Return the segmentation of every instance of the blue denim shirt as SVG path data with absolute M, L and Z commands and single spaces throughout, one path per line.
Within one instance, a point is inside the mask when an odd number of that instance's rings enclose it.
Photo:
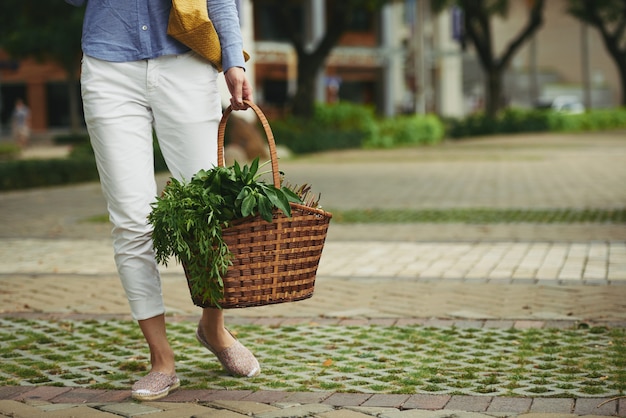
M 83 54 L 107 61 L 124 62 L 155 58 L 160 56 L 188 52 L 189 48 L 167 35 L 167 26 L 172 0 L 64 0 L 69 4 L 80 6 L 86 3 L 86 7 L 82 35 Z M 242 52 L 243 44 L 235 0 L 207 0 L 209 15 L 218 33 L 222 50 L 222 60 L 224 72 L 233 66 L 246 67 Z

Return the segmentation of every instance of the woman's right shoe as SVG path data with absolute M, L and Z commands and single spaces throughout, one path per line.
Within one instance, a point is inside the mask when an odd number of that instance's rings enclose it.
M 226 371 L 232 375 L 246 377 L 253 377 L 259 374 L 261 370 L 259 362 L 253 354 L 235 338 L 235 343 L 220 352 L 216 352 L 209 344 L 202 333 L 200 324 L 196 331 L 196 337 L 199 342 L 216 356 Z
M 180 386 L 180 381 L 176 375 L 171 376 L 160 372 L 150 372 L 135 383 L 132 387 L 132 398 L 142 401 L 152 401 L 163 398 Z

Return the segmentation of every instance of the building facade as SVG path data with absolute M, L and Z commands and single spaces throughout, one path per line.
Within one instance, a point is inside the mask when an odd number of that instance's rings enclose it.
M 352 23 L 331 53 L 317 79 L 314 97 L 321 102 L 347 101 L 372 105 L 382 117 L 404 113 L 433 113 L 450 117 L 460 117 L 478 110 L 484 93 L 481 69 L 471 47 L 463 51 L 460 46 L 460 11 L 452 8 L 436 16 L 429 10 L 429 0 L 390 0 L 379 12 L 371 13 L 364 9 L 356 12 Z M 616 67 L 606 52 L 597 31 L 586 27 L 565 12 L 566 0 L 546 1 L 544 24 L 531 42 L 525 45 L 515 57 L 506 75 L 505 87 L 508 103 L 513 106 L 531 107 L 538 98 L 548 98 L 566 94 L 584 98 L 587 93 L 591 107 L 608 107 L 618 105 L 620 86 Z M 254 83 L 256 101 L 270 114 L 279 116 L 295 90 L 297 77 L 296 53 L 286 37 L 272 7 L 252 0 L 237 0 L 246 50 L 253 56 L 248 64 L 248 77 Z M 64 71 L 53 64 L 23 60 L 16 69 L 9 66 L 0 69 L 0 89 L 1 97 L 0 120 L 6 131 L 13 105 L 18 97 L 24 98 L 32 111 L 34 132 L 69 126 L 66 78 Z M 325 31 L 328 0 L 306 0 L 298 15 L 310 46 L 314 47 Z M 528 12 L 526 2 L 514 0 L 506 19 L 493 19 L 493 30 L 496 50 L 500 51 L 524 24 Z M 0 62 L 10 62 L 11 58 L 0 51 Z M 225 99 L 225 84 L 221 83 Z

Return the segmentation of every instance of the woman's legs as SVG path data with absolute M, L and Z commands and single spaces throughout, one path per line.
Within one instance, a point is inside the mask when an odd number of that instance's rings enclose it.
M 192 52 L 175 57 L 165 57 L 159 60 L 159 68 L 154 68 L 152 76 L 157 80 L 156 87 L 149 97 L 155 117 L 155 128 L 164 157 L 173 176 L 179 179 L 190 180 L 195 173 L 202 169 L 210 169 L 217 164 L 217 130 L 222 115 L 220 95 L 217 86 L 217 71 L 206 61 Z M 226 369 L 233 374 L 246 376 L 258 373 L 260 368 L 254 356 L 244 347 L 225 329 L 223 311 L 216 309 L 204 309 L 199 325 L 199 331 L 202 339 L 218 357 Z
M 157 86 L 150 96 L 155 118 L 155 128 L 164 157 L 173 176 L 179 179 L 190 180 L 195 173 L 201 169 L 209 169 L 217 164 L 217 129 L 222 112 L 219 92 L 217 86 L 217 73 L 211 65 L 192 52 L 178 56 L 160 58 L 159 67 L 153 69 L 153 76 L 158 79 Z M 224 312 L 217 309 L 203 309 L 201 324 L 206 337 L 216 349 L 223 349 L 235 343 L 233 337 L 224 329 Z
M 137 320 L 150 348 L 152 371 L 171 375 L 175 369 L 174 354 L 167 340 L 160 278 L 155 259 L 147 216 L 157 193 L 153 170 L 152 127 L 156 130 L 163 153 L 173 176 L 189 180 L 198 170 L 211 168 L 216 162 L 217 126 L 222 113 L 216 82 L 217 73 L 209 64 L 191 53 L 178 56 L 167 56 L 152 60 L 124 63 L 112 63 L 84 57 L 81 78 L 85 117 L 96 157 L 103 193 L 106 199 L 113 227 L 115 258 L 122 283 L 129 301 L 133 317 Z M 203 310 L 201 325 L 205 338 L 217 352 L 235 345 L 235 339 L 225 330 L 223 312 L 215 309 Z
M 199 326 L 206 340 L 215 351 L 219 352 L 231 346 L 235 343 L 235 340 L 229 332 L 225 328 L 223 311 L 218 309 L 204 308 L 202 311 L 202 316 L 200 320 Z
M 115 259 L 119 274 L 128 299 L 133 317 L 137 320 L 150 348 L 152 369 L 167 374 L 174 374 L 174 355 L 165 335 L 164 306 L 162 298 L 160 278 L 154 256 L 151 238 L 151 229 L 146 220 L 157 192 L 153 169 L 152 112 L 146 98 L 146 76 L 147 62 L 112 63 L 84 57 L 81 79 L 85 118 L 96 157 L 103 193 L 106 199 L 113 231 Z
M 151 370 L 160 372 L 169 375 L 175 374 L 175 368 L 174 353 L 168 341 L 166 334 L 165 315 L 163 314 L 147 319 L 138 321 L 141 330 L 148 344 L 150 351 Z

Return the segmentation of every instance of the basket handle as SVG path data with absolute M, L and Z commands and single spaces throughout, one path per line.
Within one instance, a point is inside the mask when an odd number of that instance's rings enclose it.
M 267 119 L 264 114 L 258 106 L 250 101 L 244 99 L 244 103 L 250 108 L 252 108 L 261 122 L 266 135 L 269 148 L 274 187 L 280 188 L 280 175 L 278 167 L 278 161 L 274 137 Z M 224 167 L 225 163 L 224 156 L 224 142 L 226 123 L 232 111 L 232 106 L 229 106 L 224 112 L 220 121 L 218 129 L 217 160 L 219 167 Z

